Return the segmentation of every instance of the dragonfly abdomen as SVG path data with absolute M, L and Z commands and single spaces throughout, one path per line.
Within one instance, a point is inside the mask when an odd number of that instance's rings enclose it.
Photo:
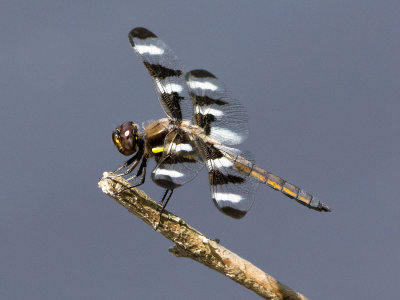
M 239 155 L 238 155 L 234 161 L 233 169 L 242 174 L 248 176 L 252 177 L 274 189 L 281 192 L 287 196 L 295 200 L 301 204 L 306 206 L 311 209 L 319 211 L 330 211 L 330 208 L 318 200 L 318 199 L 302 189 L 290 183 L 276 175 L 260 167 Z

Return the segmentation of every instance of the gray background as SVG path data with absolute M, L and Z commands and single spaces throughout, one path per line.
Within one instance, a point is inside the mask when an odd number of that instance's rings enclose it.
M 235 96 L 245 104 L 249 112 L 251 134 L 243 149 L 251 150 L 260 165 L 311 192 L 334 209 L 329 215 L 311 211 L 269 188 L 261 186 L 257 193 L 257 200 L 245 219 L 237 221 L 223 215 L 211 204 L 205 171 L 193 181 L 175 192 L 168 208 L 210 237 L 221 239 L 221 243 L 296 290 L 313 299 L 386 299 L 398 294 L 400 256 L 399 227 L 400 204 L 399 193 L 400 144 L 399 101 L 400 58 L 399 45 L 400 5 L 398 1 L 195 1 L 2 1 L 0 5 L 0 83 L 1 183 L 0 232 L 0 299 L 258 299 L 256 295 L 219 274 L 189 260 L 174 258 L 167 250 L 172 244 L 103 194 L 96 185 L 103 171 L 116 169 L 124 159 L 111 144 L 111 130 L 124 121 L 133 120 L 140 124 L 144 121 L 163 117 L 150 78 L 129 45 L 127 34 L 132 27 L 143 26 L 155 32 L 175 50 L 187 69 L 206 68 L 220 77 Z M 163 192 L 148 179 L 143 189 L 156 200 Z

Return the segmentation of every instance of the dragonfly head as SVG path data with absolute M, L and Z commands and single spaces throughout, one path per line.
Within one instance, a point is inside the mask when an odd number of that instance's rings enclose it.
M 112 140 L 114 144 L 117 148 L 120 153 L 127 156 L 134 154 L 138 149 L 138 126 L 134 123 L 130 121 L 124 123 L 115 129 L 112 134 Z

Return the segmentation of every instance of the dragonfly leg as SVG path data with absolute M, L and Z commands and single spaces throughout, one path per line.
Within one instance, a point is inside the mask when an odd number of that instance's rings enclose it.
M 146 172 L 147 166 L 147 157 L 144 157 L 137 173 L 137 174 L 127 179 L 129 181 L 130 181 L 138 177 L 140 177 L 140 180 L 138 184 L 133 185 L 133 187 L 136 187 L 142 185 L 145 181 Z
M 136 160 L 139 154 L 139 152 L 137 153 L 129 159 L 121 166 L 112 172 L 115 173 L 116 173 L 130 165 Z
M 143 155 L 143 152 L 141 151 L 139 152 L 125 163 L 124 166 L 126 163 L 127 165 L 131 164 L 131 166 L 124 172 L 116 175 L 119 176 L 124 176 L 130 174 L 137 166 L 142 159 Z M 128 162 L 130 164 L 127 164 Z
M 127 181 L 130 181 L 140 176 L 140 180 L 139 183 L 131 186 L 126 187 L 122 189 L 118 192 L 118 194 L 125 191 L 136 187 L 141 185 L 145 182 L 145 178 L 147 165 L 147 157 L 144 157 L 137 173 L 137 174 L 127 179 Z M 135 168 L 131 168 L 135 165 L 131 165 L 133 166 L 128 169 L 133 169 L 128 173 L 126 174 L 129 174 Z M 137 160 L 137 164 L 135 160 L 136 165 L 138 164 L 140 160 Z
M 166 206 L 172 195 L 173 191 L 173 189 L 167 189 L 164 194 L 160 202 L 160 203 L 162 206 L 162 208 L 159 214 L 159 220 L 154 228 L 154 230 L 157 230 L 160 224 L 161 220 L 162 214 L 164 211 Z M 170 193 L 167 198 L 168 191 Z

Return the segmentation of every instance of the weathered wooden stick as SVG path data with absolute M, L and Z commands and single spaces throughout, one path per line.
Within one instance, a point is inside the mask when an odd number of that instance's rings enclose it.
M 159 214 L 161 207 L 158 203 L 148 197 L 145 193 L 138 189 L 132 187 L 130 183 L 121 177 L 117 177 L 112 173 L 105 172 L 102 179 L 98 183 L 103 192 L 114 199 L 132 213 L 154 228 L 163 235 L 175 244 L 169 251 L 177 257 L 187 257 L 199 262 L 221 273 L 258 294 L 260 296 L 266 299 L 285 299 L 287 300 L 308 299 L 300 293 L 294 291 L 241 257 L 208 238 L 181 219 L 166 210 L 163 212 L 161 220 L 159 220 Z

